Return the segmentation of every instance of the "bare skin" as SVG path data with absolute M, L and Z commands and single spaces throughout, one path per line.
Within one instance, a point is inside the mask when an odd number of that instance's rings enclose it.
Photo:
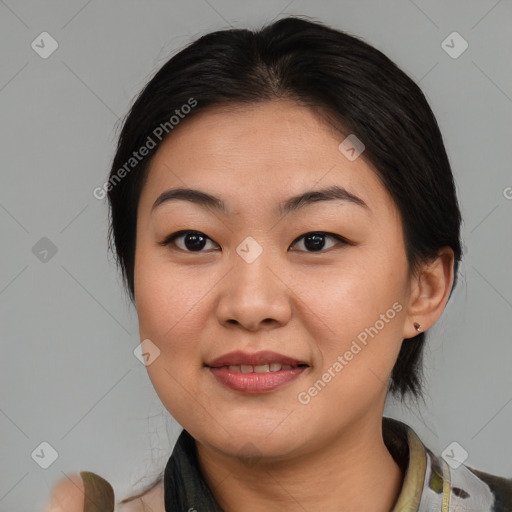
M 441 317 L 453 283 L 453 250 L 444 247 L 435 261 L 424 265 L 419 273 L 409 276 L 400 217 L 394 202 L 363 155 L 351 162 L 337 148 L 344 137 L 325 124 L 313 111 L 289 101 L 271 101 L 236 109 L 212 109 L 180 123 L 159 149 L 152 162 L 138 208 L 135 272 L 135 294 L 141 340 L 150 339 L 161 352 L 146 370 L 166 410 L 196 439 L 201 469 L 217 500 L 226 512 L 234 512 L 249 504 L 253 512 L 321 510 L 326 512 L 364 510 L 390 512 L 400 492 L 403 475 L 384 445 L 381 424 L 388 381 L 402 342 L 414 343 L 416 321 L 425 331 Z M 309 366 L 298 378 L 273 391 L 251 395 L 228 388 L 217 381 L 204 363 L 235 349 L 251 353 L 269 349 L 307 362 Z M 334 185 L 343 187 L 366 202 L 368 209 L 345 200 L 320 201 L 284 215 L 275 212 L 278 204 L 292 196 Z M 384 313 L 388 320 L 347 363 L 307 404 L 299 402 L 298 395 L 308 391 L 346 353 L 361 332 L 377 323 Z M 161 193 L 176 186 L 198 189 L 223 199 L 229 209 L 226 214 L 185 200 L 167 201 L 151 212 L 152 205 Z M 188 249 L 183 236 L 166 246 L 159 245 L 167 236 L 181 230 L 200 231 L 207 241 L 199 252 Z M 310 251 L 301 236 L 313 232 L 333 233 L 349 240 L 346 245 L 327 235 L 322 251 Z M 250 235 L 263 251 L 249 264 L 235 250 Z M 240 456 L 242 452 L 255 457 L 249 461 Z M 400 306 L 389 319 L 393 304 Z
M 115 510 L 115 495 L 114 490 L 109 482 L 96 473 L 83 471 L 79 474 L 75 474 L 67 475 L 59 480 L 52 489 L 50 498 L 43 512 L 79 512 L 97 510 L 101 510 L 105 512 L 109 512 Z
M 82 478 L 79 474 L 73 474 L 68 477 L 64 477 L 57 482 L 52 489 L 51 495 L 43 512 L 83 512 L 84 508 L 84 484 Z

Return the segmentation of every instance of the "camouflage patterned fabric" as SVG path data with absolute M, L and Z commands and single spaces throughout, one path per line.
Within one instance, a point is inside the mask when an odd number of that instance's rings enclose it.
M 402 489 L 392 512 L 512 512 L 512 479 L 507 479 L 481 472 L 457 462 L 447 456 L 446 460 L 440 456 L 434 455 L 431 450 L 425 447 L 413 430 L 405 424 L 390 418 L 383 418 L 383 436 L 388 449 L 405 473 Z
M 388 449 L 405 474 L 402 489 L 392 512 L 512 512 L 512 479 L 507 479 L 481 472 L 461 464 L 447 463 L 442 457 L 436 456 L 426 448 L 412 429 L 402 422 L 386 417 L 383 420 L 383 437 Z M 201 475 L 199 469 L 194 440 L 187 431 L 183 430 L 167 463 L 164 476 L 166 510 L 196 510 L 202 512 L 222 512 Z

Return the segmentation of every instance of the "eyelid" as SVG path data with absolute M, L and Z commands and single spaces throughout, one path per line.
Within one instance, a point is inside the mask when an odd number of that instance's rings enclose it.
M 338 245 L 355 245 L 344 237 L 335 233 L 324 231 L 311 231 L 304 233 L 298 237 L 292 242 L 291 247 L 309 235 L 319 234 L 327 238 L 333 238 L 338 242 L 332 247 L 327 249 L 323 249 L 319 251 L 296 251 L 299 252 L 303 252 L 309 254 L 321 254 L 326 252 L 334 248 Z
M 337 245 L 354 245 L 353 243 L 344 237 L 335 233 L 324 231 L 309 231 L 302 234 L 295 239 L 290 246 L 291 247 L 309 235 L 318 234 L 335 239 L 337 241 Z M 175 239 L 181 236 L 192 233 L 197 234 L 211 241 L 218 246 L 216 242 L 204 233 L 197 230 L 189 229 L 187 230 L 181 230 L 168 235 L 163 241 L 159 242 L 159 245 L 166 246 L 174 242 Z M 327 252 L 330 248 L 326 250 L 314 251 L 296 251 L 312 254 Z M 200 253 L 205 251 L 183 251 L 190 253 Z M 183 250 L 178 247 L 175 248 L 179 250 Z
M 192 233 L 197 234 L 211 241 L 217 245 L 212 239 L 202 232 L 197 230 L 189 229 L 185 229 L 187 230 L 182 230 L 172 233 L 164 238 L 165 239 L 158 243 L 159 245 L 166 246 L 174 242 L 175 239 L 181 236 Z M 196 252 L 194 251 L 184 251 L 191 253 Z M 195 251 L 197 252 L 203 252 L 205 251 Z

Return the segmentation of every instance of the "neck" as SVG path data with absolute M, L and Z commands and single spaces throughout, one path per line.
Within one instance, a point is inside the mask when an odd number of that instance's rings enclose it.
M 258 512 L 321 510 L 325 512 L 345 512 L 357 510 L 371 510 L 377 512 L 390 512 L 397 499 L 403 482 L 403 474 L 387 449 L 382 438 L 382 416 L 374 416 L 371 421 L 365 417 L 333 439 L 327 439 L 324 446 L 295 458 L 269 463 L 263 460 L 251 465 L 245 464 L 235 457 L 223 456 L 200 443 L 196 443 L 201 470 L 216 500 L 225 512 L 236 512 L 249 504 L 251 511 Z

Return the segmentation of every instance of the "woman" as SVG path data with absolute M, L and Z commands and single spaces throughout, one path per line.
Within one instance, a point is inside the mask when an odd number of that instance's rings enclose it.
M 171 58 L 146 85 L 125 120 L 108 182 L 97 193 L 107 192 L 111 210 L 111 241 L 130 296 L 137 310 L 142 348 L 150 378 L 164 406 L 183 429 L 163 474 L 145 494 L 123 500 L 118 510 L 193 511 L 401 511 L 512 511 L 512 481 L 466 467 L 456 449 L 442 457 L 433 454 L 407 425 L 382 416 L 388 391 L 400 397 L 421 397 L 421 357 L 426 332 L 440 318 L 454 288 L 461 256 L 460 213 L 451 169 L 435 117 L 418 86 L 377 49 L 347 34 L 301 18 L 284 18 L 257 31 L 227 30 L 205 35 Z M 73 501 L 80 511 L 87 500 L 104 510 L 113 510 L 114 493 L 107 481 L 85 473 L 73 483 L 83 497 Z

